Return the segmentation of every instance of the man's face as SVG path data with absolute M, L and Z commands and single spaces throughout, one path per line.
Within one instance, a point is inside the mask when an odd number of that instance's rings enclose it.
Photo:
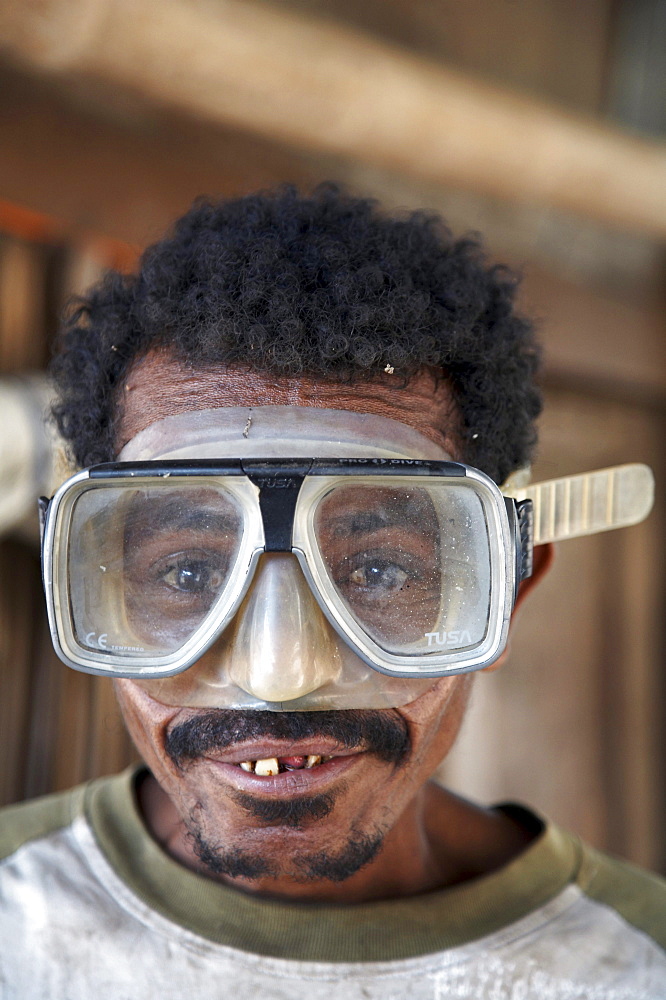
M 418 849 L 425 782 L 452 745 L 462 720 L 471 682 L 469 675 L 437 679 L 419 697 L 398 709 L 276 713 L 166 706 L 150 695 L 150 688 L 127 680 L 117 681 L 117 692 L 131 736 L 172 805 L 174 853 L 185 858 L 194 850 L 208 871 L 228 879 L 282 893 L 308 894 L 308 885 L 325 878 L 331 884 L 362 880 L 367 872 Z M 347 386 L 301 378 L 271 378 L 234 369 L 212 368 L 194 372 L 156 352 L 135 366 L 127 378 L 118 430 L 119 448 L 154 421 L 189 410 L 234 406 L 282 405 L 323 407 L 380 415 L 404 422 L 456 455 L 455 414 L 446 386 L 425 372 L 403 389 L 388 377 L 384 381 Z M 278 758 L 285 769 L 268 778 L 242 769 L 240 762 Z M 305 767 L 308 758 L 331 758 L 323 766 Z

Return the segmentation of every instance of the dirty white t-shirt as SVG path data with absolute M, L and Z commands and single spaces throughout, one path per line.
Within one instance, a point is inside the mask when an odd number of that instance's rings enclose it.
M 345 907 L 266 901 L 236 891 L 179 866 L 150 838 L 137 809 L 135 791 L 136 771 L 0 812 L 0 984 L 1 1000 L 205 1000 L 257 998 L 264 1000 L 321 1000 L 334 997 L 346 1000 L 642 1000 L 666 1000 L 666 887 L 660 880 L 584 847 L 574 838 L 548 825 L 522 855 L 499 871 L 460 886 L 407 899 Z

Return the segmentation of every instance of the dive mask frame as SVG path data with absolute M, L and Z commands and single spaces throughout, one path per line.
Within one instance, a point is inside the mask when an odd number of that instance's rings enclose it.
M 532 499 L 507 497 L 485 473 L 459 462 L 425 459 L 381 458 L 245 458 L 168 460 L 106 463 L 86 469 L 67 480 L 50 500 L 40 499 L 43 569 L 49 623 L 56 653 L 67 665 L 87 673 L 140 680 L 166 678 L 186 671 L 214 644 L 235 615 L 250 586 L 261 554 L 290 551 L 296 558 L 324 616 L 354 654 L 379 673 L 402 678 L 434 678 L 482 669 L 498 659 L 506 645 L 509 624 L 520 581 L 531 575 L 533 540 Z M 249 512 L 249 530 L 224 599 L 216 600 L 195 633 L 174 652 L 157 656 L 134 656 L 104 648 L 92 649 L 79 642 L 72 625 L 67 564 L 72 515 L 77 499 L 90 489 L 147 486 L 170 487 L 176 482 L 213 483 L 223 480 L 251 485 L 238 493 Z M 386 482 L 443 480 L 473 491 L 480 502 L 488 530 L 490 558 L 490 595 L 487 626 L 483 639 L 471 649 L 433 650 L 426 655 L 401 655 L 384 650 L 351 616 L 337 597 L 325 571 L 314 536 L 310 514 L 333 481 L 354 478 L 356 482 Z

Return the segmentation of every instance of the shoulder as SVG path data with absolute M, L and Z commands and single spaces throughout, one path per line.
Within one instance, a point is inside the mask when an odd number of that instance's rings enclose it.
M 30 842 L 41 839 L 69 826 L 83 810 L 87 785 L 82 785 L 68 791 L 45 796 L 29 801 L 6 807 L 0 810 L 0 860 L 5 859 Z
M 531 912 L 548 914 L 550 919 L 556 911 L 558 918 L 548 925 L 552 934 L 570 942 L 597 942 L 604 953 L 609 951 L 609 942 L 614 942 L 614 958 L 620 961 L 620 950 L 627 955 L 659 953 L 663 962 L 666 958 L 666 881 L 625 861 L 614 858 L 584 843 L 581 838 L 521 806 L 503 803 L 499 808 L 526 829 L 537 833 L 530 846 L 508 866 L 504 874 L 513 876 L 510 883 L 505 876 L 502 884 L 506 892 L 518 893 L 519 900 L 526 900 Z
M 638 868 L 628 863 L 611 857 L 585 845 L 580 845 L 580 864 L 576 880 L 577 884 L 588 898 L 616 912 L 626 923 L 645 934 L 662 947 L 666 949 L 666 881 L 658 876 Z
M 127 811 L 128 804 L 133 798 L 133 788 L 143 770 L 142 765 L 134 765 L 119 774 L 95 779 L 68 790 L 52 794 L 6 807 L 0 809 L 0 862 L 5 861 L 25 846 L 49 839 L 72 828 L 78 819 L 83 818 L 94 828 L 99 814 L 117 816 L 118 812 Z

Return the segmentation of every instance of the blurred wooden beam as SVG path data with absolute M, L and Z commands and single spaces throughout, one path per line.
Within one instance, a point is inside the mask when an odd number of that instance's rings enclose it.
M 349 182 L 353 191 L 375 191 L 388 206 L 418 207 L 429 203 L 461 230 L 467 225 L 485 232 L 493 225 L 491 244 L 498 258 L 525 271 L 521 306 L 527 314 L 544 318 L 539 326 L 546 346 L 547 377 L 600 381 L 616 392 L 640 393 L 662 402 L 666 397 L 666 341 L 663 336 L 664 309 L 659 288 L 640 287 L 639 272 L 619 280 L 617 266 L 610 264 L 602 279 L 585 282 L 585 275 L 562 274 L 544 253 L 544 229 L 525 227 L 525 213 L 503 211 L 499 219 L 489 203 L 466 196 L 452 218 L 455 199 L 435 201 L 435 188 L 401 180 L 394 190 L 392 176 L 369 168 L 362 173 L 328 161 L 287 154 L 279 146 L 172 115 L 151 120 L 149 129 L 137 128 L 61 97 L 45 82 L 0 69 L 0 88 L 7 100 L 0 102 L 0 133 L 4 147 L 0 161 L 0 196 L 52 217 L 50 227 L 42 219 L 43 236 L 62 234 L 62 239 L 75 245 L 77 257 L 87 247 L 91 232 L 141 247 L 158 238 L 200 193 L 226 197 L 290 179 L 307 187 L 325 175 Z M 580 236 L 572 222 L 564 234 L 552 233 L 551 242 L 578 244 Z M 622 245 L 627 235 L 607 233 L 607 242 Z M 518 246 L 510 244 L 517 233 L 524 240 Z M 0 228 L 4 219 L 0 204 Z
M 205 124 L 180 114 L 123 114 L 124 99 L 108 108 L 99 94 L 82 99 L 79 87 L 55 87 L 52 81 L 0 65 L 0 131 L 2 150 L 0 157 L 0 197 L 62 221 L 51 228 L 51 236 L 64 229 L 70 240 L 75 232 L 101 235 L 142 247 L 160 237 L 178 216 L 187 210 L 195 196 L 228 197 L 270 187 L 286 180 L 308 187 L 322 178 L 304 165 L 303 158 L 252 135 Z
M 662 145 L 642 140 L 477 81 L 346 28 L 243 0 L 220 0 L 214 5 L 178 0 L 35 0 L 0 5 L 0 42 L 11 55 L 36 69 L 73 76 L 94 76 L 190 114 L 232 124 L 301 148 L 337 154 L 400 172 L 520 202 L 545 204 L 633 230 L 666 235 L 666 151 Z

